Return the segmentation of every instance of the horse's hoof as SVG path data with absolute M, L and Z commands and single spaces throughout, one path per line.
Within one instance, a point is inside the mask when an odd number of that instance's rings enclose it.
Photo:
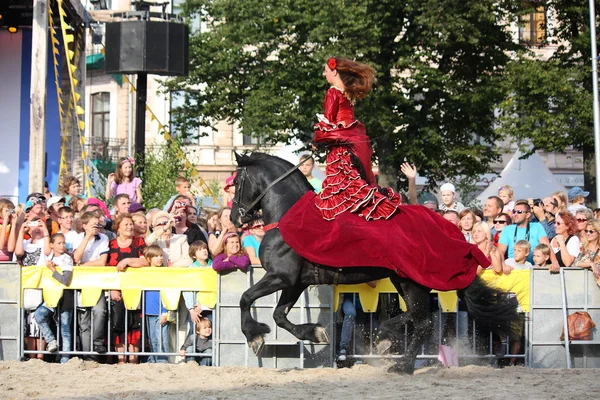
M 392 346 L 392 341 L 389 339 L 384 339 L 379 342 L 378 342 L 376 346 L 376 350 L 379 355 L 382 355 L 387 354 Z
M 257 336 L 250 342 L 248 344 L 251 349 L 256 356 L 259 356 L 262 351 L 264 348 L 265 343 L 264 338 L 263 336 Z
M 314 331 L 315 336 L 317 340 L 315 341 L 318 343 L 329 343 L 329 336 L 325 328 L 321 327 L 316 327 Z
M 395 363 L 387 369 L 387 372 L 393 373 L 404 374 L 412 375 L 414 372 L 414 363 L 413 361 L 412 365 L 407 363 L 402 360 L 396 363 Z

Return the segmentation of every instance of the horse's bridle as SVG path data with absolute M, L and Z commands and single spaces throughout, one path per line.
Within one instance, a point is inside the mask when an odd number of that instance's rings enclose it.
M 272 187 L 290 175 L 296 170 L 303 164 L 310 159 L 314 160 L 312 153 L 310 157 L 302 161 L 293 167 L 288 170 L 282 175 L 269 184 L 264 190 L 249 206 L 245 206 L 241 201 L 236 201 L 234 197 L 233 204 L 234 202 L 238 207 L 238 212 L 243 219 L 254 207 L 256 207 L 259 203 Z M 236 194 L 239 200 L 240 198 L 241 200 L 243 191 L 246 178 L 250 181 L 250 178 L 248 177 L 246 167 L 237 167 L 237 175 L 240 181 L 239 188 L 239 192 L 236 187 Z

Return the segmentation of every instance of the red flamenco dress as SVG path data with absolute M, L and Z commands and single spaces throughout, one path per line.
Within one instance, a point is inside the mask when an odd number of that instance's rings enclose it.
M 388 219 L 395 214 L 401 203 L 399 195 L 388 188 L 382 190 L 376 183 L 371 164 L 372 148 L 364 125 L 355 119 L 353 105 L 345 96 L 342 90 L 336 87 L 331 87 L 326 94 L 324 102 L 324 115 L 319 115 L 320 122 L 315 125 L 315 132 L 314 143 L 326 145 L 328 149 L 326 160 L 326 177 L 321 191 L 316 198 L 315 203 L 325 220 L 334 220 L 336 216 L 347 211 L 357 214 L 367 220 Z M 359 160 L 364 171 L 362 177 L 352 156 Z

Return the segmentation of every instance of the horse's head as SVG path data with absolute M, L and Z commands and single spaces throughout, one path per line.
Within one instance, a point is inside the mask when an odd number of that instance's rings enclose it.
M 259 168 L 251 163 L 250 156 L 243 154 L 238 154 L 236 151 L 235 156 L 238 165 L 234 181 L 235 187 L 235 191 L 231 213 L 231 219 L 235 226 L 239 227 L 244 224 L 251 222 L 253 214 L 258 211 L 259 204 L 253 201 L 265 190 L 262 183 L 263 179 L 257 179 L 256 173 L 259 173 Z
M 262 211 L 275 218 L 280 218 L 291 205 L 301 197 L 303 193 L 313 188 L 297 168 L 289 162 L 274 156 L 258 152 L 248 155 L 235 154 L 238 166 L 234 181 L 235 187 L 235 192 L 231 214 L 231 220 L 236 226 L 240 226 L 251 221 L 253 214 L 265 207 Z

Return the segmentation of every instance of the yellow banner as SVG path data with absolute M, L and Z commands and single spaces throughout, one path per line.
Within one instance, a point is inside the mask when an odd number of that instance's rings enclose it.
M 480 276 L 488 285 L 494 287 L 503 292 L 515 293 L 523 312 L 529 312 L 530 308 L 530 287 L 531 271 L 527 270 L 514 271 L 509 275 L 497 275 L 492 271 L 484 271 Z M 362 307 L 365 312 L 376 312 L 378 305 L 379 294 L 384 293 L 397 293 L 397 291 L 389 279 L 376 281 L 376 287 L 372 288 L 365 284 L 351 285 L 338 285 L 335 287 L 334 300 L 334 310 L 338 310 L 340 294 L 345 293 L 357 293 Z M 456 291 L 441 292 L 431 291 L 438 294 L 438 298 L 442 312 L 456 312 L 458 297 Z M 403 299 L 399 296 L 402 311 L 406 311 L 406 305 Z
M 46 266 L 31 266 L 22 268 L 22 289 L 42 289 L 44 299 L 49 307 L 56 307 L 63 293 L 63 289 L 79 289 L 82 293 L 82 306 L 91 307 L 96 304 L 103 291 L 109 289 L 122 291 L 122 296 L 127 309 L 134 310 L 139 307 L 142 290 L 159 290 L 166 309 L 176 311 L 182 291 L 198 291 L 197 302 L 211 307 L 215 307 L 217 296 L 217 273 L 209 268 L 129 268 L 124 272 L 118 272 L 115 267 L 74 267 L 72 280 L 70 285 L 66 287 L 53 279 L 51 271 Z

